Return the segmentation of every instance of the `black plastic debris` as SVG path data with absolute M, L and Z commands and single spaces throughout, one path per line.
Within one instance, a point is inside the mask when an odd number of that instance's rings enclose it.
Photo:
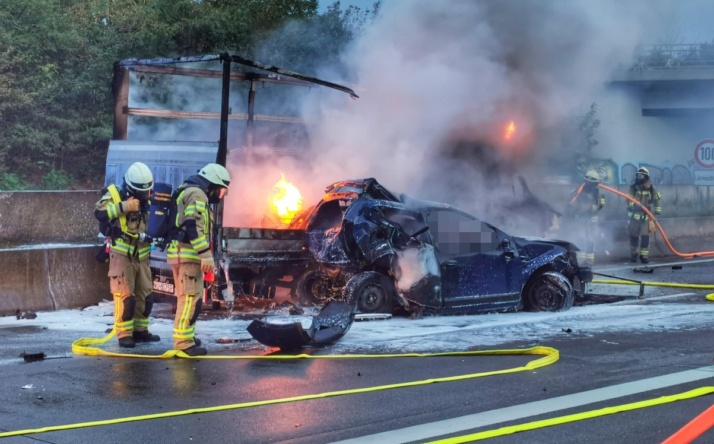
M 25 362 L 34 362 L 44 360 L 46 356 L 44 352 L 32 353 L 28 353 L 22 352 L 19 356 L 23 358 Z
M 22 313 L 18 308 L 15 313 L 16 318 L 17 320 L 24 319 L 33 319 L 37 318 L 37 314 L 33 312 L 29 311 L 24 313 Z
M 681 270 L 683 268 L 682 265 L 673 265 L 671 268 L 671 269 L 676 270 Z
M 654 268 L 645 266 L 643 267 L 639 267 L 633 268 L 633 272 L 640 273 L 652 273 L 654 272 Z
M 247 329 L 252 337 L 262 344 L 272 347 L 276 347 L 282 350 L 298 350 L 308 346 L 322 346 L 334 343 L 347 333 L 353 322 L 355 315 L 351 305 L 343 301 L 331 301 L 323 307 L 319 314 L 313 317 L 311 325 L 306 331 L 300 322 L 286 323 L 271 323 L 264 320 L 253 320 Z

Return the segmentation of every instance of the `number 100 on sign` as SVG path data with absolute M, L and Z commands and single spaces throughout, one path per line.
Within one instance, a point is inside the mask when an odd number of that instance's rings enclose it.
M 706 168 L 714 168 L 714 139 L 705 139 L 698 144 L 695 149 L 694 156 L 696 161 L 701 167 Z

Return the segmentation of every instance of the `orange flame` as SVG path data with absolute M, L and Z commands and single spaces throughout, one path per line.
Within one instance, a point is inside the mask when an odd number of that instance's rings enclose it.
M 303 199 L 300 192 L 296 186 L 287 181 L 283 173 L 281 173 L 281 179 L 274 185 L 270 201 L 272 207 L 282 223 L 286 225 L 289 225 L 302 208 L 302 203 Z
M 516 127 L 513 120 L 511 120 L 507 128 L 506 127 L 505 138 L 506 140 L 510 140 L 513 136 L 515 134 L 516 128 Z

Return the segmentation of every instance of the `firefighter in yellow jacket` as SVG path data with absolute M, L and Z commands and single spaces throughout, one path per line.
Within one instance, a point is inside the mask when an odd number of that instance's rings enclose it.
M 568 213 L 572 215 L 583 243 L 585 258 L 584 262 L 581 266 L 593 268 L 595 258 L 594 248 L 598 227 L 598 212 L 605 206 L 605 199 L 598 186 L 600 179 L 599 173 L 595 170 L 591 168 L 584 176 L 584 181 L 580 186 L 573 194 L 569 203 Z
M 648 169 L 642 166 L 637 172 L 635 181 L 630 187 L 628 195 L 639 203 L 639 205 L 633 202 L 628 200 L 628 216 L 629 220 L 628 231 L 630 238 L 630 244 L 631 262 L 636 262 L 639 254 L 639 258 L 642 263 L 648 263 L 649 249 L 650 233 L 655 231 L 655 226 L 654 222 L 642 207 L 646 207 L 651 212 L 656 215 L 660 215 L 662 211 L 660 202 L 662 197 L 651 182 Z
M 152 292 L 152 283 L 149 258 L 152 239 L 146 233 L 151 191 L 153 187 L 153 176 L 148 166 L 140 162 L 136 162 L 127 169 L 121 189 L 112 184 L 107 187 L 105 193 L 95 206 L 95 214 L 106 237 L 109 250 L 109 272 L 110 288 L 114 301 L 114 322 L 117 339 L 121 347 L 134 347 L 137 342 L 155 342 L 160 340 L 159 336 L 149 333 L 149 317 L 153 304 L 150 296 Z
M 207 351 L 195 337 L 195 324 L 201 309 L 204 282 L 203 272 L 214 272 L 214 261 L 211 247 L 212 231 L 211 204 L 218 204 L 226 194 L 230 181 L 230 175 L 224 167 L 213 162 L 200 169 L 197 175 L 191 176 L 179 187 L 176 203 L 176 217 L 167 254 L 168 263 L 172 265 L 177 305 L 173 331 L 174 349 L 183 351 L 191 356 L 205 355 Z

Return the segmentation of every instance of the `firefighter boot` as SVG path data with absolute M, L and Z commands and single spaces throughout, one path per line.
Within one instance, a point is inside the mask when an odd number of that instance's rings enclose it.
M 635 252 L 635 254 L 631 254 L 631 263 L 636 263 L 638 258 L 638 256 Z
M 207 353 L 207 349 L 196 345 L 193 346 L 183 350 L 181 350 L 185 353 L 190 356 L 199 356 L 206 355 Z
M 158 335 L 152 334 L 147 330 L 142 331 L 134 331 L 132 337 L 136 343 L 145 342 L 156 342 L 160 341 L 160 337 Z
M 640 255 L 640 261 L 644 264 L 648 264 L 649 262 L 649 260 L 647 256 Z
M 119 338 L 118 340 L 120 348 L 121 347 L 127 348 L 131 348 L 135 347 L 136 342 L 135 341 L 132 337 L 128 336 L 128 337 Z

